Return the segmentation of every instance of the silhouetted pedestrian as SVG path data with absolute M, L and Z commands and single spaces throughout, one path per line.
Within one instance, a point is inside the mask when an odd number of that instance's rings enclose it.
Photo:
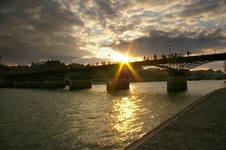
M 189 57 L 190 53 L 191 52 L 187 51 L 187 57 Z
M 154 54 L 154 60 L 158 59 L 157 58 L 156 54 Z

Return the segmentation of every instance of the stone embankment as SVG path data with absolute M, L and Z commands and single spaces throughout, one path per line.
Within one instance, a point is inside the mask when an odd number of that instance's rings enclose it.
M 226 88 L 223 88 L 210 93 L 189 106 L 184 110 L 180 112 L 141 138 L 124 149 L 128 150 L 189 150 L 225 150 L 226 148 L 226 94 Z

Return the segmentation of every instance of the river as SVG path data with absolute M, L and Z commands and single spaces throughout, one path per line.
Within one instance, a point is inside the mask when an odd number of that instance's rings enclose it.
M 226 86 L 222 81 L 210 80 L 212 81 L 188 81 L 188 90 L 184 92 L 168 93 L 166 89 L 166 82 L 151 82 L 131 83 L 129 91 L 121 91 L 113 93 L 107 93 L 105 85 L 93 85 L 93 88 L 88 90 L 70 91 L 66 89 L 49 90 L 39 89 L 0 89 L 0 149 L 21 149 L 25 150 L 34 149 L 42 150 L 52 149 L 56 150 L 61 149 L 82 149 L 89 150 L 102 149 L 106 150 L 113 149 L 123 149 L 125 146 L 139 138 L 157 126 L 162 122 L 187 106 L 196 100 L 214 90 Z

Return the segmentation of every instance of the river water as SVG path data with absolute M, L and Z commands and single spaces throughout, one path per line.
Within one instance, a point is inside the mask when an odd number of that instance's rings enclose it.
M 131 83 L 129 91 L 121 91 L 114 93 L 106 93 L 106 85 L 93 85 L 93 88 L 88 90 L 72 91 L 65 89 L 54 90 L 22 89 L 0 89 L 0 149 L 41 149 L 45 150 L 50 149 L 83 149 L 87 150 L 104 149 L 122 149 L 127 145 L 145 134 L 157 126 L 162 122 L 187 106 L 196 100 L 214 90 L 226 86 L 222 81 L 188 81 L 188 90 L 184 92 L 168 93 L 166 89 L 166 82 L 155 82 Z

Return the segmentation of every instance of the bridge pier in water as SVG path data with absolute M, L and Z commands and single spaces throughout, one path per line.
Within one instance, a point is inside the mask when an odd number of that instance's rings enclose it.
M 92 84 L 90 80 L 70 80 L 69 83 L 69 89 L 71 90 L 86 89 L 92 88 Z
M 170 70 L 167 78 L 167 90 L 170 91 L 176 91 L 187 90 L 187 80 L 186 73 L 185 71 L 177 70 Z
M 115 79 L 112 80 L 107 82 L 107 91 L 111 91 L 124 90 L 128 90 L 129 88 L 129 83 L 128 79 L 123 79 L 113 80 Z
M 129 88 L 129 80 L 128 73 L 128 69 L 122 69 L 118 74 L 118 76 L 116 73 L 116 75 L 112 80 L 108 81 L 106 85 L 107 91 L 113 91 L 124 90 L 128 90 Z

